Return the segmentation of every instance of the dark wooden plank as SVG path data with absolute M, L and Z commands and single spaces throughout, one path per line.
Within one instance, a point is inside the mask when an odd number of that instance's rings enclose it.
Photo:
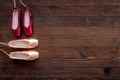
M 14 61 L 10 64 L 12 65 L 2 66 L 1 65 L 1 69 L 0 71 L 2 71 L 1 78 L 3 77 L 4 79 L 4 77 L 15 78 L 22 78 L 20 77 L 25 78 L 33 77 L 40 78 L 83 78 L 90 79 L 88 78 L 99 79 L 112 79 L 119 78 L 119 74 L 120 74 L 119 70 L 120 70 L 119 68 L 111 68 L 111 71 L 109 75 L 105 75 L 104 72 L 104 68 L 76 68 L 78 67 L 71 68 L 67 68 L 69 67 L 65 68 L 61 67 L 57 68 L 57 67 L 52 68 L 42 67 L 38 67 L 38 64 L 36 64 L 33 62 L 30 63 L 26 62 L 21 62 L 17 63 L 19 62 L 17 61 L 18 62 Z M 22 64 L 25 66 L 20 65 Z M 8 63 L 3 63 L 6 64 Z M 117 72 L 119 73 L 114 73 Z M 31 65 L 33 66 L 30 66 Z
M 30 1 L 23 0 L 27 5 L 32 6 L 98 6 L 107 5 L 105 6 L 114 5 L 118 5 L 119 6 L 120 1 L 118 0 L 103 0 L 105 1 L 99 0 L 34 0 L 36 1 L 32 0 L 28 0 Z M 0 3 L 2 6 L 12 6 L 13 2 L 9 0 L 1 0 Z M 21 5 L 18 0 L 17 3 L 20 7 Z M 4 3 L 6 4 L 3 4 Z
M 38 33 L 40 37 L 42 35 L 46 36 L 44 35 L 50 35 L 48 36 L 52 39 L 50 40 L 48 40 L 48 38 L 45 39 L 49 41 L 53 41 L 52 42 L 51 46 L 53 44 L 55 47 L 55 44 L 61 44 L 58 46 L 66 46 L 64 45 L 69 46 L 75 45 L 78 46 L 82 46 L 83 43 L 83 47 L 85 45 L 95 45 L 100 46 L 101 44 L 101 46 L 114 44 L 114 42 L 117 42 L 119 37 L 119 27 L 93 27 L 92 28 L 86 27 L 88 28 L 84 27 L 48 27 L 42 26 L 44 27 L 39 28 L 41 27 L 34 27 L 36 28 L 36 32 L 34 32 L 36 35 L 36 37 Z M 39 37 L 39 39 L 43 39 L 41 38 Z
M 54 26 L 67 27 L 71 26 L 80 27 L 92 27 L 90 26 L 102 27 L 100 26 L 108 27 L 112 26 L 117 27 L 119 24 L 120 26 L 120 18 L 118 15 L 117 17 L 115 16 L 99 17 L 101 16 L 97 17 L 93 16 L 89 16 L 81 17 L 83 16 L 69 17 L 71 16 L 67 17 L 62 16 L 64 17 L 56 17 L 58 16 L 54 17 L 40 17 L 34 16 L 33 18 L 33 22 L 35 27 L 40 26 Z M 7 28 L 10 24 L 10 17 L 0 17 L 1 18 L 0 21 L 0 26 L 7 26 Z
M 0 78 L 2 80 L 116 80 L 120 78 L 113 78 L 115 79 L 111 78 L 113 79 L 109 78 L 86 78 L 80 77 L 82 78 L 42 78 L 36 77 L 22 78 L 15 78 L 17 79 L 6 77 L 8 78 Z
M 65 6 L 57 7 L 51 7 L 47 6 L 49 7 L 31 7 L 31 9 L 33 13 L 34 16 L 120 16 L 120 7 L 118 6 L 90 6 L 76 7 L 63 7 Z M 0 11 L 0 16 L 9 16 L 12 9 L 13 8 L 3 6 L 2 10 L 1 8 Z
M 38 7 L 40 8 L 36 7 L 32 7 L 33 11 L 34 16 L 35 15 L 44 16 L 119 16 L 120 12 L 120 10 L 118 6 L 103 6 L 97 7 L 91 6 L 93 7 L 88 6 L 90 7 Z M 41 11 L 39 13 L 35 11 L 37 10 Z
M 119 54 L 117 47 L 116 49 L 117 46 L 110 46 L 112 47 L 108 46 L 86 46 L 82 47 L 84 46 L 76 47 L 55 47 L 51 46 L 50 48 L 44 47 L 40 47 L 41 50 L 40 53 L 44 53 L 40 55 L 43 56 L 43 59 L 45 55 L 45 58 L 49 58 L 53 59 L 52 58 L 58 59 L 73 60 L 71 59 L 76 60 L 86 61 L 93 60 L 101 60 L 99 59 L 103 60 L 107 60 L 111 59 L 113 60 L 118 58 L 119 61 L 120 52 Z
M 119 5 L 120 1 L 119 3 L 119 0 L 113 0 L 115 1 L 111 0 L 105 0 L 104 2 L 99 0 L 51 0 L 53 1 L 48 0 L 44 1 L 45 0 L 38 0 L 34 1 L 31 1 L 31 4 L 30 2 L 28 3 L 34 6 L 96 6 L 109 5 Z M 26 1 L 26 3 L 27 3 L 27 2 Z

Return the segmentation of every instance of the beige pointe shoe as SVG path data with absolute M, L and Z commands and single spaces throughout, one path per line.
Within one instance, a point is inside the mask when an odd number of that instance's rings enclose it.
M 31 60 L 35 60 L 39 58 L 39 52 L 30 50 L 31 51 L 21 51 L 11 52 L 9 55 L 10 58 L 13 59 L 24 60 L 28 61 Z
M 12 48 L 18 48 L 29 49 L 37 47 L 39 43 L 37 39 L 21 39 L 17 40 L 13 40 L 8 43 L 8 46 Z

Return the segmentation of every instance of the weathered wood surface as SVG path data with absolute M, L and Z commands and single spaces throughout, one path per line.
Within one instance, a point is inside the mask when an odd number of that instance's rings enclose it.
M 35 50 L 39 51 L 40 53 L 40 57 L 38 60 L 30 62 L 11 60 L 1 52 L 0 53 L 0 80 L 38 80 L 42 79 L 57 80 L 120 80 L 120 24 L 120 0 L 22 0 L 24 1 L 29 5 L 31 6 L 31 9 L 33 13 L 34 32 L 33 36 L 30 37 L 39 39 L 39 43 L 40 45 Z M 13 4 L 11 0 L 0 0 L 0 42 L 7 42 L 11 40 L 15 39 L 12 34 L 9 25 L 9 18 L 12 7 Z M 8 52 L 14 51 L 14 50 L 5 46 L 1 45 L 0 44 L 0 48 L 5 50 Z M 19 7 L 22 9 L 21 5 L 17 2 Z M 26 38 L 23 33 L 22 38 Z

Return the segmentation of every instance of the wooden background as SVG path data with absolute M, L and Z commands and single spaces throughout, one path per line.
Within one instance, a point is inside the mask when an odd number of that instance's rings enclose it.
M 45 79 L 54 80 L 120 80 L 120 0 L 23 0 L 26 4 L 30 6 L 33 13 L 34 32 L 33 36 L 30 37 L 39 39 L 39 47 L 33 50 L 36 50 L 40 52 L 40 57 L 38 60 L 29 62 L 20 61 L 12 60 L 10 59 L 1 52 L 0 53 L 0 80 L 43 80 L 41 79 L 47 80 Z M 13 7 L 13 5 L 12 0 L 0 0 L 0 42 L 7 42 L 17 38 L 14 38 L 11 31 L 9 21 L 10 23 L 10 14 Z M 8 47 L 1 45 L 0 44 L 0 48 L 3 49 L 8 52 L 14 51 L 14 50 Z M 24 9 L 25 8 L 21 6 L 18 0 L 16 0 L 18 5 L 21 9 L 21 13 Z M 23 33 L 22 38 L 26 38 Z

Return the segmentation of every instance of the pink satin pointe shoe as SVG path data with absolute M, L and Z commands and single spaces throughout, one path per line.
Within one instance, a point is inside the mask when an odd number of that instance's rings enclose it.
M 10 25 L 14 36 L 16 37 L 20 37 L 21 36 L 20 25 L 20 12 L 18 8 L 14 8 L 11 15 Z
M 17 40 L 13 40 L 8 43 L 8 46 L 12 48 L 16 48 L 29 49 L 37 47 L 39 43 L 37 39 L 21 39 Z
M 32 24 L 33 26 L 32 21 L 32 14 L 29 7 L 26 7 L 26 8 L 23 14 L 23 25 L 25 36 L 31 36 L 33 32 Z
M 39 58 L 39 52 L 35 51 L 15 51 L 17 52 L 12 52 L 9 54 L 9 58 L 13 59 L 24 60 L 28 61 L 31 60 L 35 60 Z

